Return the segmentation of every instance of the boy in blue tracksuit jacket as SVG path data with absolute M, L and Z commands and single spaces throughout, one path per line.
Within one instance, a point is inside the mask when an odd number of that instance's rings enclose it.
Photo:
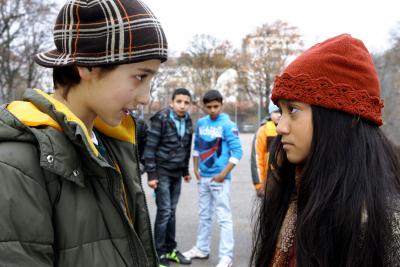
M 222 112 L 223 100 L 222 96 L 217 90 L 210 90 L 203 96 L 203 104 L 208 115 L 200 119 L 196 125 L 193 158 L 195 175 L 198 181 L 199 199 L 199 215 L 200 219 L 198 228 L 197 241 L 195 246 L 190 250 L 184 253 L 185 257 L 196 258 L 208 258 L 210 251 L 210 239 L 213 213 L 216 212 L 219 222 L 220 229 L 219 262 L 218 267 L 232 266 L 233 250 L 234 245 L 233 234 L 232 217 L 230 203 L 231 171 L 242 157 L 242 150 L 237 127 L 235 123 L 231 121 L 228 115 Z

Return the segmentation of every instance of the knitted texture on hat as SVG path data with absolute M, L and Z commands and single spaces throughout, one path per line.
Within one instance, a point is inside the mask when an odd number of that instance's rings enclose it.
M 70 65 L 93 66 L 138 62 L 150 59 L 160 59 L 163 63 L 167 58 L 167 43 L 164 32 L 159 22 L 147 6 L 139 0 L 68 0 L 59 12 L 54 29 L 54 41 L 57 49 L 48 52 L 37 54 L 34 61 L 45 67 L 57 67 Z
M 377 73 L 370 55 L 363 43 L 347 34 L 343 34 L 329 39 L 312 47 L 306 51 L 297 58 L 285 69 L 281 75 L 276 77 L 272 94 L 272 98 L 275 103 L 279 99 L 284 99 L 298 101 L 331 109 L 334 109 L 359 116 L 373 122 L 379 126 L 382 125 L 381 109 L 384 107 L 383 102 L 380 98 L 380 86 Z

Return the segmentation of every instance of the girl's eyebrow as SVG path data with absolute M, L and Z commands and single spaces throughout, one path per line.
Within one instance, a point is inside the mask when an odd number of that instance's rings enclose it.
M 286 104 L 291 104 L 298 105 L 303 103 L 303 102 L 292 100 L 285 100 L 286 102 Z
M 291 103 L 291 100 L 282 99 L 278 101 L 278 107 L 281 107 L 282 104 L 287 105 Z

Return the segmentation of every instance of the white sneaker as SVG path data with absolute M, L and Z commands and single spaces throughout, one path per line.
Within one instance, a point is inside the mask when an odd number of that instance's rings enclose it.
M 198 249 L 195 245 L 193 248 L 186 252 L 182 253 L 186 258 L 195 259 L 207 259 L 209 258 L 209 254 L 207 254 Z
M 223 256 L 220 260 L 217 266 L 215 267 L 232 267 L 232 260 L 231 258 L 227 256 Z

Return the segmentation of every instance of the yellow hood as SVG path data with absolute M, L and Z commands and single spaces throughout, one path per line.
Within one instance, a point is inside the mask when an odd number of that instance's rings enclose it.
M 14 101 L 7 106 L 7 110 L 25 125 L 30 127 L 49 126 L 60 131 L 63 131 L 62 127 L 52 117 L 38 109 L 33 103 L 26 101 Z M 135 124 L 132 117 L 129 116 L 124 118 L 120 125 L 115 127 L 112 127 L 104 122 L 100 118 L 96 118 L 94 126 L 95 128 L 104 134 L 115 139 L 135 144 L 136 143 L 135 136 Z M 91 148 L 97 157 L 99 153 L 94 145 L 86 127 L 84 123 L 65 105 L 51 96 L 38 89 L 34 90 L 53 105 L 55 110 L 64 114 L 68 122 L 73 122 L 79 125 L 82 129 Z

